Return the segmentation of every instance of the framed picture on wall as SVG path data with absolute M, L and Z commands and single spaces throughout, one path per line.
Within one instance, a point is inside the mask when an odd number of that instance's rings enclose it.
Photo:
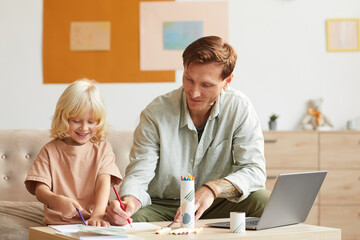
M 201 37 L 213 35 L 220 36 L 226 41 L 228 40 L 229 25 L 228 8 L 228 3 L 224 1 L 201 2 L 197 1 L 186 2 L 170 1 L 146 1 L 148 2 L 140 1 L 140 69 L 145 72 L 148 71 L 158 71 L 183 70 L 182 54 L 185 48 L 192 42 Z
M 360 20 L 356 18 L 350 18 L 348 19 L 329 19 L 326 21 L 327 35 L 327 51 L 359 51 L 360 49 L 359 29 L 360 25 Z

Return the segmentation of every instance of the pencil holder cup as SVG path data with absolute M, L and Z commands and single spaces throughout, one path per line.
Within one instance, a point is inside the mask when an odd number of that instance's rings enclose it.
M 230 212 L 230 228 L 231 232 L 236 233 L 245 233 L 245 212 Z
M 194 181 L 192 180 L 181 180 L 180 197 L 181 222 L 180 223 L 181 228 L 194 228 L 195 226 L 195 206 L 194 202 L 195 198 Z

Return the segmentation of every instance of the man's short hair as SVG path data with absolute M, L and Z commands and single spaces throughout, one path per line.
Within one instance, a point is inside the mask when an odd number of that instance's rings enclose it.
M 188 67 L 192 63 L 198 64 L 217 63 L 224 66 L 221 75 L 223 79 L 227 78 L 233 71 L 236 63 L 237 55 L 234 49 L 227 43 L 221 38 L 217 36 L 207 36 L 198 39 L 189 45 L 184 51 L 182 56 L 183 58 L 183 63 L 184 67 Z

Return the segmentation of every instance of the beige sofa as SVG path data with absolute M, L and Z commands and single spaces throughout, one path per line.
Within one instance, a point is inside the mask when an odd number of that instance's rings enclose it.
M 41 226 L 43 215 L 43 205 L 37 201 L 35 197 L 29 193 L 25 188 L 24 181 L 34 159 L 44 144 L 50 140 L 48 130 L 0 130 L 0 239 L 3 240 L 9 239 L 13 240 L 18 239 L 28 239 L 28 227 L 33 226 Z M 129 160 L 128 156 L 132 145 L 133 131 L 112 130 L 107 138 L 112 145 L 116 158 L 116 162 L 123 176 Z M 113 191 L 109 199 L 115 199 Z

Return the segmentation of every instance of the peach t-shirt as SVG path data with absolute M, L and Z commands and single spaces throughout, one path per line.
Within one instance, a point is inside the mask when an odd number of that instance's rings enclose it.
M 120 183 L 122 178 L 118 168 L 115 163 L 115 156 L 110 143 L 106 141 L 102 141 L 95 143 L 89 142 L 80 146 L 74 146 L 68 145 L 60 140 L 54 139 L 44 146 L 34 161 L 25 181 L 26 188 L 31 194 L 35 194 L 35 190 L 36 182 L 40 182 L 49 186 L 51 191 L 57 194 L 65 196 L 77 200 L 84 210 L 82 213 L 85 219 L 89 219 L 94 207 L 95 197 L 95 184 L 97 177 L 102 174 L 107 174 L 111 175 L 111 185 L 115 185 Z M 82 223 L 81 218 L 77 215 L 71 219 L 63 218 L 61 213 L 44 206 L 44 225 L 51 224 L 63 224 Z

